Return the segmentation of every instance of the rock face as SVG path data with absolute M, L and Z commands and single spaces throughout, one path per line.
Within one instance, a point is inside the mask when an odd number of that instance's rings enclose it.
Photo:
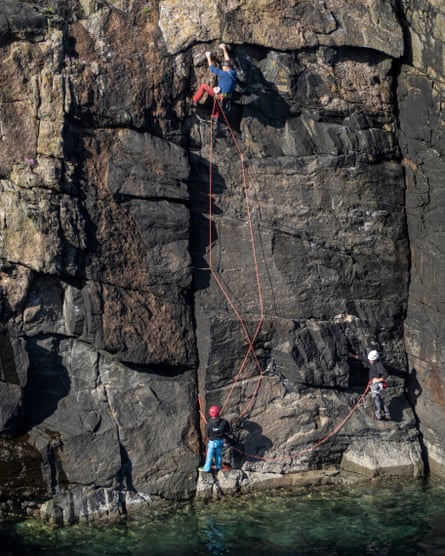
M 444 474 L 445 453 L 444 449 L 445 435 L 444 421 L 445 403 L 445 392 L 443 332 L 445 289 L 443 277 L 445 261 L 443 249 L 444 231 L 442 212 L 445 199 L 445 192 L 443 180 L 445 165 L 443 154 L 445 148 L 443 99 L 445 92 L 444 64 L 445 8 L 441 2 L 434 1 L 426 2 L 420 1 L 406 6 L 406 35 L 411 47 L 409 63 L 403 64 L 400 70 L 398 93 L 400 128 L 400 144 L 403 151 L 406 180 L 406 210 L 410 242 L 411 270 L 408 310 L 405 326 L 405 340 L 409 363 L 409 375 L 411 400 L 421 425 L 424 443 L 430 466 L 433 470 Z
M 312 2 L 193 2 L 132 0 L 21 2 L 0 0 L 0 47 L 0 297 L 2 305 L 0 337 L 0 422 L 1 437 L 0 495 L 6 513 L 18 496 L 24 507 L 38 501 L 41 515 L 62 524 L 161 500 L 188 499 L 195 495 L 203 448 L 201 411 L 213 404 L 223 405 L 237 444 L 225 457 L 236 471 L 226 480 L 226 492 L 256 483 L 283 485 L 283 477 L 335 464 L 370 474 L 422 474 L 423 463 L 418 421 L 431 459 L 443 464 L 438 416 L 442 410 L 440 362 L 440 224 L 438 220 L 440 194 L 440 95 L 436 93 L 442 74 L 438 59 L 431 65 L 428 50 L 441 29 L 439 6 L 425 4 L 422 30 L 412 7 L 397 11 L 392 2 L 329 0 L 314 7 Z M 210 49 L 216 59 L 220 40 L 230 43 L 240 82 L 219 137 L 191 109 L 190 96 L 200 82 L 211 80 L 203 53 Z M 373 421 L 370 396 L 358 404 L 367 382 L 367 370 L 348 354 L 364 356 L 369 348 L 380 349 L 391 372 L 387 395 L 393 418 L 391 423 Z M 208 115 L 211 104 L 198 107 L 198 115 Z M 415 125 L 416 110 L 424 125 Z M 434 350 L 424 340 L 430 334 Z M 424 301 L 435 291 L 437 300 Z

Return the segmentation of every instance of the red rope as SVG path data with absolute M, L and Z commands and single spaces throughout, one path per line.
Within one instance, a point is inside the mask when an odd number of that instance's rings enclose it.
M 320 440 L 311 446 L 298 452 L 291 453 L 286 456 L 276 457 L 265 457 L 245 452 L 233 446 L 231 448 L 241 454 L 258 460 L 273 462 L 285 461 L 295 459 L 313 451 L 338 433 L 349 420 L 358 408 L 364 399 L 370 387 L 370 383 L 368 383 L 364 391 L 358 400 L 346 416 L 333 430 Z
M 237 418 L 239 420 L 248 412 L 255 400 L 263 377 L 263 370 L 254 350 L 254 344 L 264 322 L 264 305 L 254 233 L 248 193 L 247 180 L 243 153 L 222 107 L 215 96 L 212 115 L 217 107 L 224 119 L 240 157 L 244 194 L 249 227 L 249 233 L 252 251 L 260 311 L 260 317 L 254 335 L 250 336 L 245 322 L 220 280 L 213 266 L 213 236 L 212 232 L 213 216 L 212 206 L 213 186 L 213 134 L 212 117 L 210 123 L 209 179 L 209 270 L 216 283 L 241 325 L 246 340 L 248 344 L 248 348 L 239 370 L 223 403 L 221 409 L 222 414 L 244 370 L 251 353 L 259 373 L 258 379 L 253 393 L 245 407 Z M 243 455 L 262 461 L 285 461 L 294 459 L 313 451 L 338 433 L 352 416 L 364 399 L 370 387 L 369 382 L 364 391 L 356 403 L 343 420 L 329 433 L 320 440 L 311 446 L 298 452 L 289 454 L 284 457 L 269 458 L 245 452 L 233 446 L 232 449 Z M 202 410 L 201 401 L 199 398 L 199 411 L 205 422 L 205 415 Z
M 198 407 L 200 415 L 204 422 L 205 424 L 207 421 L 205 414 L 205 409 L 203 409 L 203 407 L 202 402 L 200 397 L 198 397 Z
M 262 378 L 262 367 L 255 353 L 254 344 L 258 336 L 264 321 L 264 305 L 261 286 L 260 276 L 252 219 L 248 194 L 247 180 L 243 154 L 224 111 L 222 107 L 215 96 L 212 114 L 218 111 L 223 114 L 225 121 L 240 157 L 243 186 L 246 208 L 249 226 L 249 232 L 253 258 L 260 311 L 260 317 L 255 332 L 251 338 L 245 322 L 218 276 L 213 264 L 213 234 L 212 230 L 213 220 L 212 198 L 213 194 L 213 127 L 211 118 L 210 125 L 209 177 L 209 268 L 212 276 L 241 325 L 248 348 L 239 370 L 232 382 L 232 385 L 221 407 L 221 412 L 224 410 L 247 364 L 250 355 L 251 353 L 258 370 L 258 379 L 253 393 L 249 401 L 238 417 L 239 419 L 246 414 L 254 402 L 259 389 Z

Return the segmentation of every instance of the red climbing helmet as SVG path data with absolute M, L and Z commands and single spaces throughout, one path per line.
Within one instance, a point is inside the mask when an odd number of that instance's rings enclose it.
M 218 416 L 220 411 L 219 407 L 215 405 L 210 407 L 208 412 L 210 416 L 211 417 L 213 418 Z

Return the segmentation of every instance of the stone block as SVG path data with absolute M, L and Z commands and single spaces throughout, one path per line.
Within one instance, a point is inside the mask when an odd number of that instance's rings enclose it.
M 341 465 L 345 470 L 354 472 L 364 474 L 370 477 L 395 476 L 405 476 L 418 477 L 423 475 L 424 471 L 424 466 L 420 446 L 418 443 L 400 441 L 394 442 L 377 438 L 372 439 L 366 439 L 352 442 L 344 453 L 342 459 Z

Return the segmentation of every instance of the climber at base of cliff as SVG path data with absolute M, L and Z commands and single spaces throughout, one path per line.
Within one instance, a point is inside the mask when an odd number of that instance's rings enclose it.
M 220 416 L 220 410 L 218 406 L 211 406 L 208 413 L 210 417 L 205 426 L 205 434 L 208 440 L 206 460 L 204 466 L 199 468 L 199 471 L 210 473 L 213 460 L 215 460 L 215 467 L 218 472 L 222 467 L 222 461 L 224 442 L 225 437 L 230 433 L 230 427 L 227 421 Z
M 212 125 L 213 123 L 217 129 L 221 110 L 228 111 L 231 97 L 236 85 L 236 71 L 229 55 L 225 44 L 221 43 L 218 47 L 222 49 L 224 57 L 222 64 L 221 69 L 213 63 L 210 50 L 206 52 L 206 56 L 210 71 L 218 77 L 218 83 L 216 87 L 212 87 L 208 84 L 202 83 L 192 99 L 195 108 L 199 102 L 206 93 L 212 98 L 216 97 L 217 102 L 215 102 L 212 110 L 211 117 Z
M 373 350 L 368 353 L 368 360 L 370 365 L 369 370 L 369 377 L 371 393 L 371 397 L 373 401 L 375 409 L 375 417 L 378 421 L 382 419 L 382 412 L 384 419 L 389 420 L 391 419 L 389 408 L 384 399 L 383 395 L 383 391 L 386 386 L 386 381 L 388 377 L 388 373 L 384 365 L 380 360 L 378 351 Z
M 371 350 L 367 356 L 369 367 L 369 372 L 368 377 L 370 386 L 371 396 L 374 406 L 375 411 L 374 415 L 376 420 L 391 420 L 389 408 L 384 399 L 383 392 L 387 385 L 388 372 L 380 359 L 379 353 L 375 350 Z M 351 354 L 349 355 L 355 359 L 360 359 L 359 355 Z

